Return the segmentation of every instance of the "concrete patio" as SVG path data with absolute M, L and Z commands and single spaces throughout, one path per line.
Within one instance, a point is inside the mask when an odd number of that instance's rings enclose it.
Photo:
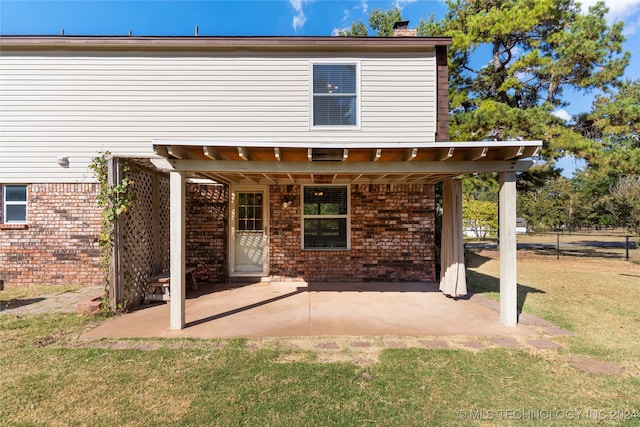
M 477 297 L 454 300 L 439 292 L 436 283 L 343 283 L 260 282 L 245 284 L 200 284 L 198 290 L 188 290 L 186 302 L 186 327 L 181 330 L 169 330 L 169 303 L 143 305 L 140 309 L 108 320 L 81 338 L 88 339 L 115 338 L 147 338 L 156 337 L 179 338 L 283 337 L 308 336 L 375 336 L 386 335 L 409 336 L 532 336 L 540 334 L 528 325 L 520 324 L 516 327 L 503 326 L 500 322 L 499 313 Z

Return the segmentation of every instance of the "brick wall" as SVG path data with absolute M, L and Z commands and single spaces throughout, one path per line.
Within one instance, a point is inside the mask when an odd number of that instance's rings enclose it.
M 104 276 L 99 264 L 99 255 L 98 239 L 100 232 L 100 210 L 96 202 L 97 184 L 29 184 L 27 189 L 28 199 L 27 215 L 28 225 L 0 225 L 0 278 L 10 285 L 53 284 L 67 284 L 98 285 L 102 283 Z
M 300 186 L 294 186 L 289 193 L 286 186 L 271 186 L 270 225 L 271 229 L 270 244 L 270 275 L 277 280 L 338 281 L 434 281 L 436 277 L 434 252 L 435 216 L 434 187 L 430 185 L 351 185 L 351 251 L 301 251 Z M 291 207 L 283 208 L 282 201 L 292 195 L 295 201 Z
M 220 185 L 196 184 L 186 184 L 186 228 L 185 232 L 186 248 L 186 264 L 197 267 L 196 279 L 214 282 L 226 282 L 228 272 L 227 241 L 228 204 L 229 200 L 228 193 L 228 187 Z
M 434 188 L 429 185 L 351 185 L 351 251 L 301 251 L 300 186 L 272 186 L 270 190 L 270 274 L 276 280 L 339 281 L 435 281 L 434 236 Z M 99 250 L 97 241 L 100 231 L 100 210 L 95 200 L 97 184 L 29 184 L 28 189 L 28 226 L 0 227 L 0 278 L 10 285 L 79 283 L 83 285 L 94 285 L 103 283 L 103 274 L 99 265 Z M 228 186 L 187 184 L 186 264 L 198 266 L 198 279 L 224 283 L 228 274 Z M 293 206 L 282 208 L 282 202 L 293 195 Z

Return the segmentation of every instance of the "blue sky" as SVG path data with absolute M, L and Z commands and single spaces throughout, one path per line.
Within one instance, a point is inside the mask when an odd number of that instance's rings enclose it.
M 186 36 L 193 35 L 197 25 L 200 36 L 295 36 L 329 36 L 359 20 L 367 22 L 368 12 L 374 9 L 400 8 L 405 18 L 411 21 L 410 26 L 415 27 L 421 19 L 427 19 L 432 12 L 438 20 L 447 12 L 444 0 L 389 0 L 385 1 L 355 0 L 142 0 L 0 0 L 0 35 L 57 35 L 64 29 L 65 35 L 126 35 L 131 31 L 134 36 L 155 35 Z M 606 0 L 609 9 L 608 22 L 625 21 L 626 49 L 632 53 L 632 62 L 627 71 L 627 78 L 640 79 L 640 0 Z M 556 112 L 558 116 L 568 119 L 570 115 L 589 111 L 594 94 L 572 93 L 565 97 L 570 104 L 565 108 Z M 593 5 L 597 0 L 582 0 L 583 6 Z M 566 169 L 572 169 L 572 164 L 565 164 Z

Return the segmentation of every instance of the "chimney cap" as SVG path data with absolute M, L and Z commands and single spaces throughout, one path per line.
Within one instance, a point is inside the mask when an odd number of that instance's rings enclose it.
M 409 20 L 404 20 L 406 21 L 398 21 L 393 24 L 393 28 L 394 30 L 403 29 L 408 29 Z

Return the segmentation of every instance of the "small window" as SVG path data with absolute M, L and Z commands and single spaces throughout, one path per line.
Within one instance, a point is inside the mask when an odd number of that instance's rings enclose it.
M 348 186 L 305 186 L 303 193 L 303 249 L 349 249 L 348 224 L 349 220 L 348 213 Z
M 263 231 L 263 220 L 262 216 L 263 210 L 263 197 L 262 192 L 238 192 L 238 199 L 237 207 L 238 229 L 240 231 Z
M 332 64 L 315 63 L 313 67 L 313 99 L 312 112 L 313 126 L 349 126 L 354 127 L 358 125 L 358 68 L 356 63 Z
M 19 224 L 27 222 L 27 185 L 5 185 L 3 188 L 3 222 L 7 224 L 15 223 Z

